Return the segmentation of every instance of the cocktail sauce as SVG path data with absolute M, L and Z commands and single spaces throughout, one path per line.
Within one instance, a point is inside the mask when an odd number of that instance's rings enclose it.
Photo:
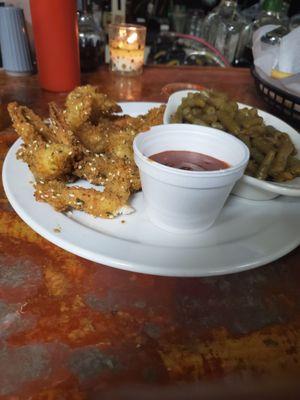
M 225 169 L 229 168 L 229 164 L 225 162 L 205 154 L 189 151 L 166 151 L 159 153 L 155 154 L 149 157 L 152 160 L 164 165 L 174 168 L 191 171 L 212 171 Z

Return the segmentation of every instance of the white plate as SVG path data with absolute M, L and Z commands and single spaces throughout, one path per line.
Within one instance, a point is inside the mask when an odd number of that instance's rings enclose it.
M 259 180 L 249 176 L 245 175 L 234 188 L 232 193 L 244 198 L 256 200 L 269 200 L 281 195 L 300 197 L 300 177 L 296 178 L 291 181 L 282 183 L 276 183 Z M 267 125 L 271 125 L 275 127 L 279 130 L 288 133 L 296 148 L 299 158 L 300 150 L 300 134 L 292 127 L 283 121 L 268 113 L 258 109 L 258 114 L 262 117 Z M 167 105 L 164 115 L 164 124 L 170 123 L 171 115 L 175 113 L 181 102 L 182 98 L 186 97 L 188 93 L 197 93 L 197 90 L 182 90 L 174 93 L 170 96 Z M 251 106 L 240 103 L 238 103 L 240 108 L 251 107 Z
M 134 195 L 131 202 L 137 213 L 110 220 L 95 218 L 81 212 L 74 212 L 70 214 L 64 214 L 54 211 L 48 204 L 36 202 L 33 196 L 34 191 L 31 183 L 33 178 L 26 164 L 16 159 L 15 154 L 21 143 L 19 139 L 12 147 L 8 153 L 3 166 L 3 182 L 7 197 L 17 213 L 30 227 L 51 242 L 66 250 L 90 260 L 117 268 L 144 273 L 173 276 L 204 276 L 225 274 L 237 272 L 260 266 L 279 258 L 298 246 L 300 242 L 300 201 L 295 198 L 280 197 L 274 201 L 257 202 L 232 196 L 229 199 L 216 223 L 210 230 L 198 235 L 181 235 L 168 233 L 152 225 L 149 221 L 144 209 L 142 193 Z M 143 114 L 156 103 L 122 103 L 124 112 L 132 115 Z

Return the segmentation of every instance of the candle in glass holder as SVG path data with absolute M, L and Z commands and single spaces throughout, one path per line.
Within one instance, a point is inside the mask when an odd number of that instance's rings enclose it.
M 109 27 L 109 41 L 110 59 L 111 71 L 126 75 L 138 75 L 142 73 L 144 60 L 146 30 L 145 26 L 124 24 L 111 24 Z

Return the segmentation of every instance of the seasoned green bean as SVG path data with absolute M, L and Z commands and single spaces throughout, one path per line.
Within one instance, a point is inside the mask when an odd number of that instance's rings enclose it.
M 254 160 L 250 160 L 248 163 L 246 170 L 246 172 L 248 175 L 255 176 L 257 173 L 257 165 Z
M 293 146 L 291 142 L 287 141 L 281 146 L 277 153 L 271 168 L 272 173 L 276 173 L 283 172 L 286 168 L 288 157 L 292 154 L 293 150 Z
M 226 94 L 211 90 L 194 93 L 189 93 L 182 101 L 176 112 L 171 118 L 171 123 L 188 123 L 208 126 L 225 131 L 232 134 L 244 142 L 248 147 L 250 151 L 250 159 L 245 173 L 260 179 L 267 179 L 275 181 L 283 181 L 290 180 L 297 176 L 300 176 L 300 160 L 294 157 L 298 153 L 288 134 L 280 131 L 274 127 L 265 124 L 262 117 L 260 117 L 256 109 L 247 107 L 239 108 L 237 102 L 229 100 Z
M 300 176 L 300 160 L 294 157 L 288 157 L 288 168 L 294 175 L 299 176 Z
M 256 176 L 256 178 L 261 180 L 265 180 L 267 177 L 276 153 L 274 150 L 270 150 L 259 167 Z
M 261 164 L 262 163 L 264 159 L 264 155 L 260 152 L 259 151 L 256 147 L 250 147 L 250 152 L 251 158 L 257 162 L 259 164 Z
M 217 114 L 202 114 L 201 119 L 206 122 L 206 123 L 210 125 L 214 123 L 215 122 L 217 122 L 218 118 Z
M 245 134 L 241 132 L 238 135 L 237 133 L 237 137 L 247 145 L 249 149 L 251 146 L 251 142 L 249 137 Z
M 265 127 L 263 126 L 253 126 L 248 129 L 242 129 L 241 133 L 245 134 L 251 138 L 254 137 L 262 137 L 265 133 Z
M 208 115 L 214 115 L 216 114 L 216 110 L 215 107 L 207 105 L 203 108 L 203 112 Z
M 219 110 L 217 113 L 218 117 L 220 121 L 227 131 L 231 133 L 236 134 L 240 132 L 240 129 L 238 125 L 235 121 L 230 115 L 223 111 Z
M 224 98 L 216 97 L 209 97 L 207 100 L 207 102 L 208 104 L 213 106 L 217 109 L 221 109 L 224 105 L 225 104 L 225 100 Z
M 259 125 L 257 126 L 262 125 L 263 119 L 260 117 L 249 117 L 245 118 L 242 118 L 241 121 L 242 126 L 247 129 L 254 126 Z
M 253 144 L 258 150 L 264 154 L 268 154 L 271 150 L 274 150 L 274 147 L 272 143 L 266 139 L 265 139 L 261 137 L 255 137 L 252 142 Z

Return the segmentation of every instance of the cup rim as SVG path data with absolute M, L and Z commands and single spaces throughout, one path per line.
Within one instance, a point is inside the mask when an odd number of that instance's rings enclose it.
M 239 139 L 232 135 L 217 129 L 209 127 L 202 127 L 206 130 L 211 131 L 208 133 L 216 133 L 231 141 L 235 142 L 243 148 L 244 154 L 242 160 L 237 164 L 221 170 L 205 171 L 192 171 L 179 169 L 167 166 L 150 159 L 141 152 L 138 146 L 138 141 L 146 135 L 152 134 L 158 131 L 162 128 L 168 128 L 168 131 L 163 132 L 163 129 L 160 133 L 166 135 L 170 133 L 170 130 L 177 130 L 179 126 L 183 126 L 191 131 L 196 131 L 200 127 L 192 124 L 165 124 L 152 127 L 150 130 L 140 133 L 134 138 L 133 145 L 134 154 L 143 162 L 149 166 L 159 171 L 163 171 L 174 175 L 188 178 L 217 177 L 226 176 L 234 173 L 241 169 L 249 159 L 250 153 L 248 147 Z M 185 135 L 189 133 L 186 131 Z
M 130 30 L 146 31 L 146 27 L 142 25 L 138 24 L 122 23 L 112 23 L 108 25 L 108 29 L 113 28 L 124 28 Z

